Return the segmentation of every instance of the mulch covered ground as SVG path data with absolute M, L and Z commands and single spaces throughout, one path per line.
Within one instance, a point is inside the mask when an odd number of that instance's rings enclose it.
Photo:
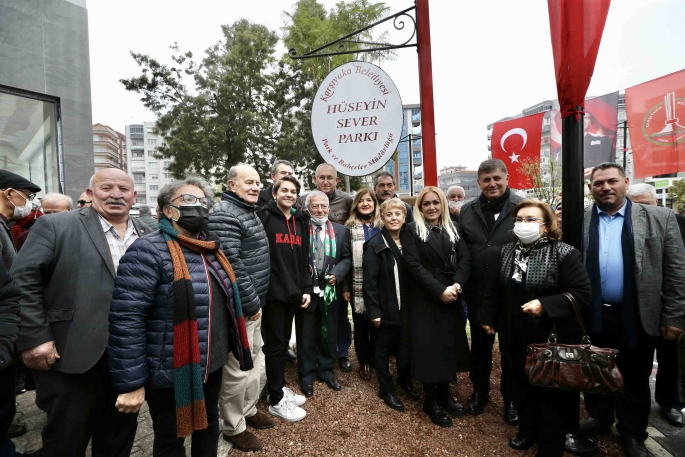
M 377 397 L 378 383 L 375 374 L 369 382 L 360 379 L 356 372 L 342 373 L 336 370 L 337 378 L 344 388 L 341 392 L 334 392 L 318 381 L 314 385 L 314 394 L 304 406 L 308 416 L 302 421 L 294 424 L 278 419 L 275 427 L 268 430 L 251 430 L 264 441 L 265 446 L 257 455 L 282 456 L 508 456 L 535 456 L 536 446 L 525 452 L 515 451 L 508 447 L 508 439 L 516 433 L 516 427 L 506 425 L 501 417 L 503 401 L 496 387 L 499 383 L 499 351 L 495 348 L 491 401 L 483 414 L 454 419 L 454 425 L 448 429 L 434 426 L 423 412 L 421 400 L 412 402 L 400 390 L 399 395 L 405 404 L 405 412 L 398 412 L 390 409 Z M 624 455 L 615 436 L 602 436 L 599 443 L 600 456 L 619 456 Z M 471 392 L 468 373 L 459 374 L 459 384 L 453 387 L 453 394 L 464 404 Z M 286 377 L 290 388 L 299 393 L 296 366 L 289 362 Z M 263 400 L 258 407 L 265 411 L 268 406 Z M 242 455 L 242 451 L 232 450 L 233 455 Z M 352 354 L 351 359 L 356 370 L 356 361 Z

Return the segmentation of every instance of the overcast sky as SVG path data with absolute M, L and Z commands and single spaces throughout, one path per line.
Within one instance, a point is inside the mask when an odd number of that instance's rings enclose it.
M 477 0 L 471 1 L 431 0 L 430 7 L 438 166 L 464 165 L 474 169 L 487 155 L 486 126 L 501 118 L 512 115 L 543 100 L 557 98 L 546 0 Z M 181 49 L 193 51 L 197 56 L 221 38 L 220 26 L 245 18 L 276 30 L 283 26 L 282 11 L 292 9 L 293 0 L 88 0 L 93 122 L 106 124 L 122 132 L 125 125 L 155 120 L 155 116 L 142 106 L 138 94 L 126 92 L 118 80 L 139 74 L 139 69 L 128 53 L 133 50 L 169 63 L 170 45 L 177 41 Z M 587 95 L 600 95 L 618 90 L 685 68 L 685 2 L 681 0 L 614 0 L 611 6 L 593 78 Z M 415 48 L 399 50 L 397 61 L 382 63 L 382 68 L 395 80 L 404 104 L 419 103 L 418 67 Z M 412 0 L 386 0 L 394 13 L 413 5 Z M 318 0 L 330 9 L 336 0 Z M 404 35 L 397 31 L 392 35 L 402 42 Z

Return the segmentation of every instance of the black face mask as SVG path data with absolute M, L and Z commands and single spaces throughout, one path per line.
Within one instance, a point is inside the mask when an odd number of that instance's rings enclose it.
M 189 232 L 195 234 L 199 233 L 207 228 L 209 209 L 202 206 L 170 206 L 176 209 L 180 212 L 180 217 L 176 220 L 173 219 L 180 227 Z

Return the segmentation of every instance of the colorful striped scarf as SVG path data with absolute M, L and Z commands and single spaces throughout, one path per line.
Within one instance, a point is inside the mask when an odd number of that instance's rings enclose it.
M 176 406 L 177 434 L 179 438 L 191 435 L 193 431 L 207 428 L 208 424 L 203 389 L 204 378 L 201 365 L 195 299 L 190 275 L 181 246 L 201 254 L 213 253 L 232 283 L 233 307 L 229 306 L 234 326 L 241 343 L 234 352 L 242 370 L 246 371 L 252 368 L 252 364 L 246 328 L 235 275 L 229 262 L 222 251 L 218 240 L 204 241 L 187 237 L 178 233 L 167 219 L 162 219 L 159 226 L 169 249 L 173 265 L 174 279 L 172 288 L 174 296 L 174 307 L 173 311 L 174 327 L 173 351 L 174 357 L 174 390 Z

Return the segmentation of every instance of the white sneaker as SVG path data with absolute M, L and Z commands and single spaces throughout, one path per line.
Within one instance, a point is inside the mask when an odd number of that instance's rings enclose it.
M 286 400 L 285 395 L 280 402 L 276 405 L 270 405 L 268 409 L 269 413 L 273 415 L 281 418 L 287 421 L 294 422 L 300 421 L 306 417 L 306 411 L 301 408 L 293 403 Z
M 297 394 L 287 387 L 283 387 L 283 391 L 284 397 L 290 402 L 298 406 L 303 406 L 306 402 L 306 396 Z

